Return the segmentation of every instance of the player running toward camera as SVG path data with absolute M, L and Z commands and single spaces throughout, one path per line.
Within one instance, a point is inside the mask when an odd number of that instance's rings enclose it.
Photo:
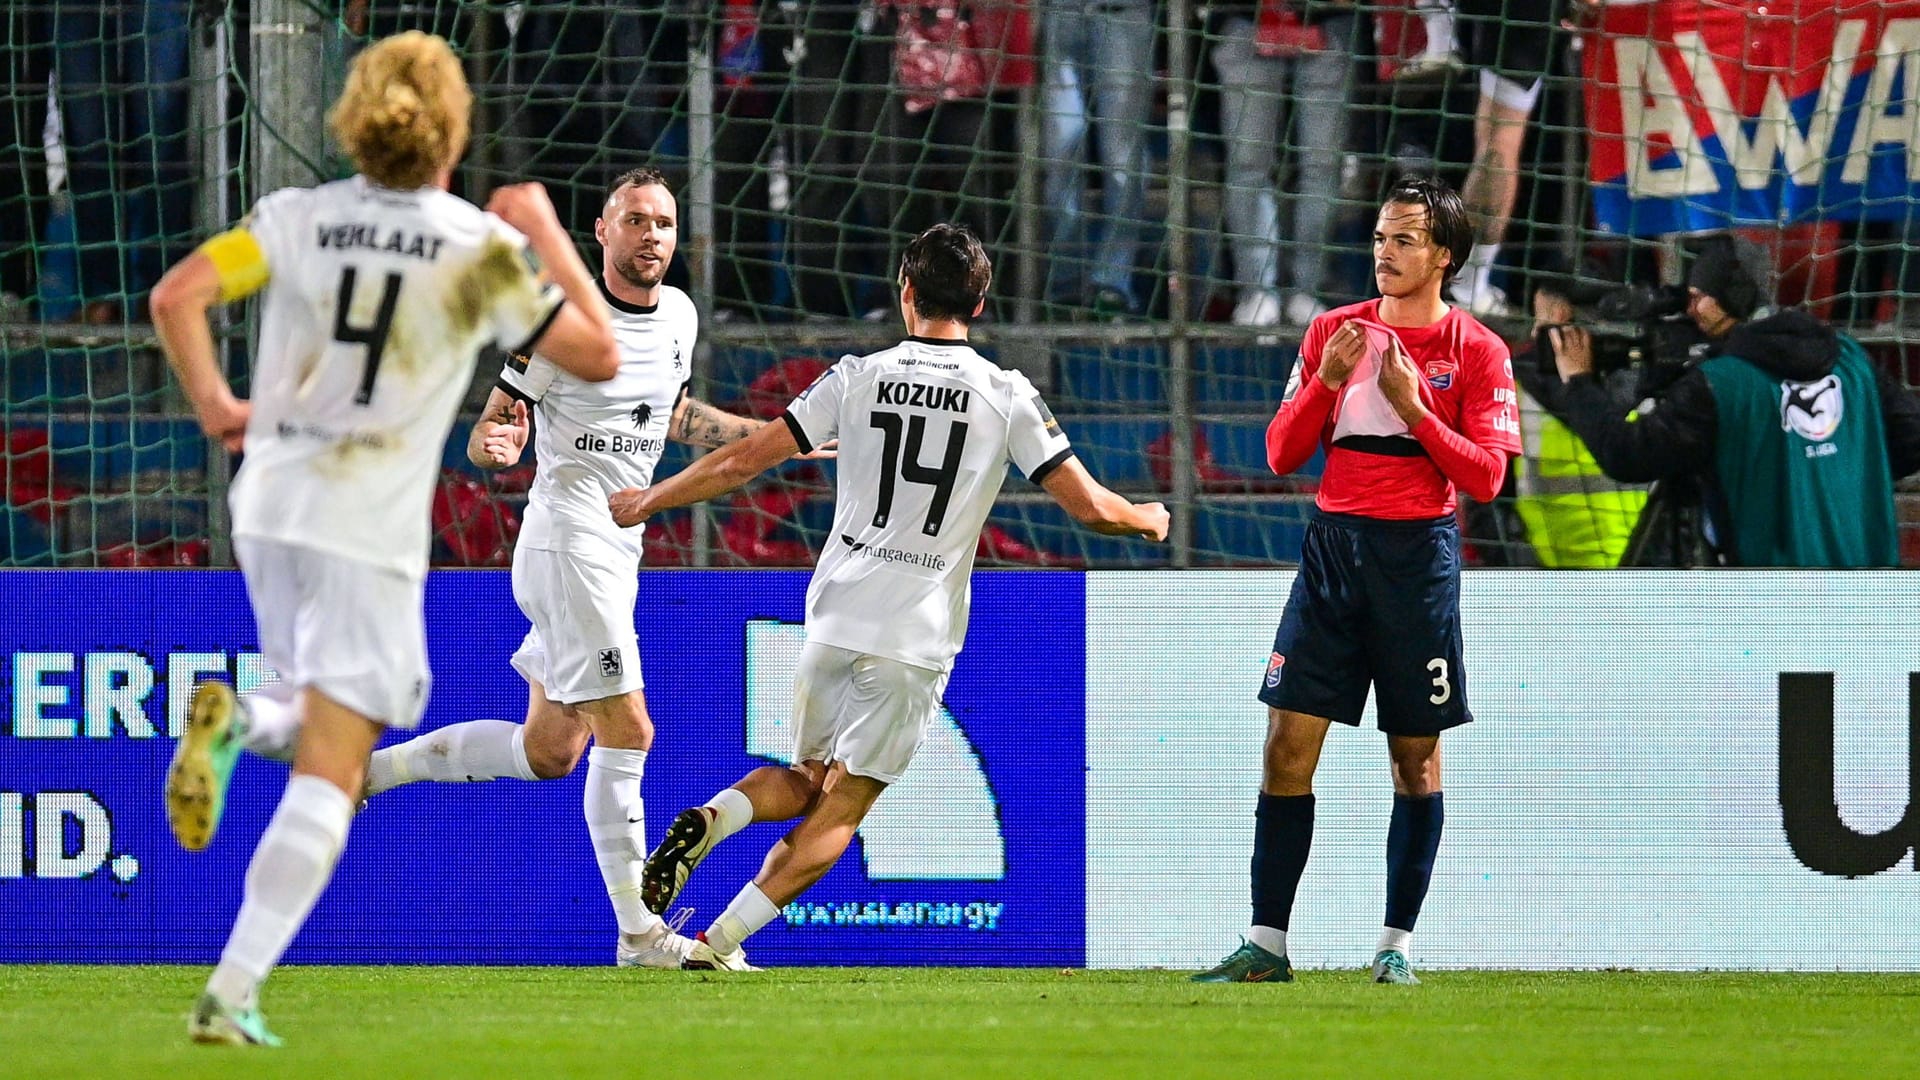
M 501 188 L 485 213 L 444 190 L 467 141 L 471 97 L 459 63 L 443 40 L 411 31 L 380 42 L 359 55 L 328 121 L 360 175 L 311 189 L 287 189 L 264 197 L 240 226 L 209 241 L 168 273 L 153 292 L 154 320 L 164 348 L 207 434 L 246 454 L 230 493 L 234 543 L 254 610 L 262 652 L 281 680 L 241 704 L 223 683 L 201 683 L 167 777 L 168 822 L 185 848 L 204 849 L 218 825 L 234 760 L 243 745 L 292 760 L 292 776 L 251 860 L 242 904 L 223 954 L 188 1022 L 198 1041 L 277 1046 L 257 1007 L 258 990 L 328 883 L 344 845 L 369 756 L 383 729 L 417 725 L 430 687 L 422 612 L 431 498 L 439 457 L 480 350 L 489 343 L 539 352 L 582 379 L 610 379 L 619 365 L 606 308 L 539 184 Z M 265 288 L 252 400 L 236 401 L 217 362 L 207 309 Z
M 781 419 L 650 489 L 619 492 L 609 504 L 621 524 L 726 493 L 797 452 L 839 440 L 835 517 L 807 594 L 807 639 L 796 676 L 794 765 L 761 767 L 702 806 L 680 812 L 646 865 L 646 901 L 658 913 L 670 905 L 691 869 L 719 840 L 754 821 L 802 819 L 769 853 L 759 874 L 698 938 L 685 966 L 697 969 L 749 970 L 740 945 L 835 864 L 878 795 L 904 774 L 926 732 L 965 636 L 974 550 L 1011 462 L 1054 497 L 1075 519 L 1101 533 L 1165 538 L 1169 515 L 1160 503 L 1136 505 L 1098 484 L 1073 455 L 1066 437 L 1026 377 L 993 365 L 967 345 L 969 324 L 983 309 L 992 269 L 979 241 L 963 227 L 938 224 L 913 240 L 903 256 L 899 298 L 909 337 L 898 346 L 863 357 L 846 356 L 794 400 Z
M 662 283 L 677 244 L 678 206 L 662 174 L 641 167 L 614 180 L 594 229 L 603 251 L 600 287 L 610 307 L 622 365 L 614 380 L 594 383 L 575 378 L 541 355 L 510 360 L 469 439 L 468 457 L 478 467 L 498 470 L 518 463 L 529 435 L 529 407 L 537 416 L 537 472 L 513 558 L 514 598 L 533 626 L 511 661 L 529 685 L 525 724 L 487 718 L 451 725 L 374 753 L 369 769 L 369 795 L 419 780 L 454 782 L 555 779 L 571 773 L 592 737 L 584 803 L 587 829 L 620 929 L 614 960 L 621 966 L 680 967 L 692 941 L 675 933 L 641 901 L 640 876 L 645 853 L 641 776 L 654 733 L 645 698 L 634 620 L 643 526 L 618 527 L 608 515 L 607 497 L 618 489 L 648 486 L 668 439 L 713 448 L 744 438 L 764 422 L 728 414 L 688 395 L 689 363 L 697 333 L 697 313 L 684 291 Z
M 1376 982 L 1415 983 L 1406 953 L 1430 880 L 1443 822 L 1439 741 L 1441 731 L 1469 722 L 1459 616 L 1459 537 L 1453 520 L 1456 487 L 1480 502 L 1496 496 L 1510 456 L 1520 451 L 1510 359 L 1504 343 L 1464 311 L 1444 304 L 1441 291 L 1472 247 L 1472 226 L 1458 195 L 1435 179 L 1405 179 L 1390 192 L 1377 218 L 1372 247 L 1381 298 L 1336 310 L 1313 320 L 1302 343 L 1299 366 L 1267 435 L 1269 465 L 1278 475 L 1294 472 L 1324 443 L 1328 456 L 1313 518 L 1259 694 L 1269 714 L 1251 868 L 1253 919 L 1244 944 L 1197 982 L 1291 981 L 1286 935 L 1295 893 L 1308 857 L 1314 819 L 1313 777 L 1331 721 L 1357 726 L 1372 685 L 1380 729 L 1387 734 L 1395 794 L 1389 834 L 1385 925 L 1371 968 Z

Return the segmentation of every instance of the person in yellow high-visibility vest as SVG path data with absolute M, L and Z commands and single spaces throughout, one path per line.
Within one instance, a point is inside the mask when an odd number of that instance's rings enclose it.
M 1618 567 L 1647 499 L 1646 487 L 1621 484 L 1608 478 L 1578 436 L 1543 405 L 1559 390 L 1558 378 L 1542 370 L 1532 350 L 1523 350 L 1515 359 L 1516 382 L 1522 391 L 1520 414 L 1524 454 L 1515 466 L 1516 508 L 1541 565 L 1550 568 Z M 1535 340 L 1541 327 L 1568 323 L 1575 313 L 1570 299 L 1543 288 L 1534 295 Z

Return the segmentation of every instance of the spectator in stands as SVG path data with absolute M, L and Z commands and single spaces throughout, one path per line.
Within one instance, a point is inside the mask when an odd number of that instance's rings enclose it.
M 797 306 L 805 315 L 852 316 L 888 304 L 888 197 L 879 184 L 877 134 L 891 76 L 893 41 L 872 0 L 825 0 L 782 8 L 784 53 L 790 65 L 792 83 L 785 114 L 792 180 L 788 243 L 792 255 Z
M 1014 92 L 1033 81 L 1031 29 L 1024 6 L 1012 0 L 974 0 L 966 5 L 919 0 L 879 0 L 881 16 L 892 18 L 895 80 L 881 118 L 882 139 L 873 153 L 881 160 L 879 181 L 888 195 L 888 227 L 892 240 L 901 243 L 933 224 L 944 222 L 967 224 L 985 244 L 993 245 L 1003 237 L 1016 171 Z M 895 319 L 899 314 L 890 306 L 867 311 L 870 320 Z M 883 266 L 898 266 L 898 257 L 891 253 Z
M 1259 0 L 1226 0 L 1212 5 L 1212 58 L 1219 82 L 1226 165 L 1225 218 L 1238 297 L 1231 321 L 1245 326 L 1306 325 L 1328 309 L 1321 299 L 1326 250 L 1341 183 L 1341 159 L 1348 142 L 1358 20 L 1347 4 L 1285 0 L 1279 6 L 1279 21 L 1256 32 Z M 1288 150 L 1281 167 L 1295 175 L 1284 198 L 1276 198 L 1274 168 L 1279 147 Z M 1291 104 L 1291 139 L 1280 125 L 1283 94 Z M 1281 291 L 1280 268 L 1283 243 L 1289 268 L 1286 292 Z
M 147 4 L 68 2 L 50 6 L 41 40 L 53 40 L 56 93 L 62 121 L 74 220 L 79 248 L 78 286 L 87 322 L 117 322 L 185 248 L 182 242 L 192 233 L 193 181 L 187 133 L 189 104 L 187 74 L 190 8 L 189 0 L 151 0 Z
M 47 191 L 45 158 L 31 149 L 42 145 L 46 125 L 51 57 L 46 47 L 36 47 L 41 32 L 36 16 L 14 4 L 0 20 L 8 62 L 3 74 L 5 98 L 0 104 L 0 146 L 17 148 L 14 162 L 0 172 L 0 322 L 18 321 L 27 315 L 19 302 L 35 292 L 40 271 L 37 247 L 46 225 L 35 211 L 46 204 L 34 197 Z
M 1892 566 L 1898 559 L 1892 481 L 1920 469 L 1920 403 L 1871 365 L 1858 342 L 1801 310 L 1768 311 L 1764 256 L 1757 247 L 1727 233 L 1706 240 L 1688 272 L 1689 315 L 1709 341 L 1707 356 L 1630 416 L 1623 413 L 1594 375 L 1590 335 L 1578 326 L 1549 332 L 1564 390 L 1564 418 L 1609 476 L 1627 483 L 1690 478 L 1699 481 L 1708 520 L 1724 563 L 1745 566 L 1841 567 Z
M 1049 249 L 1053 257 L 1048 292 L 1058 302 L 1091 308 L 1098 317 L 1138 315 L 1142 308 L 1133 286 L 1136 258 L 1145 223 L 1148 169 L 1146 138 L 1152 105 L 1154 14 L 1152 0 L 1040 0 L 1044 125 L 1042 153 L 1045 164 L 1044 202 L 1052 214 Z M 1101 215 L 1098 248 L 1090 268 L 1085 263 L 1090 228 L 1080 205 L 1086 193 L 1088 144 L 1090 132 L 1101 171 Z
M 506 66 L 508 121 L 516 148 L 505 151 L 501 159 L 517 178 L 544 182 L 562 221 L 575 231 L 598 216 L 602 194 L 634 149 L 653 146 L 666 124 L 667 111 L 654 98 L 656 87 L 684 82 L 678 70 L 669 76 L 655 67 L 665 56 L 677 61 L 685 55 L 683 44 L 667 39 L 682 28 L 682 21 L 644 10 L 641 5 L 613 5 L 599 11 L 582 10 L 570 0 L 528 0 L 511 30 Z
M 1520 159 L 1529 119 L 1539 99 L 1545 75 L 1551 68 L 1560 0 L 1457 0 L 1470 65 L 1478 71 L 1479 95 L 1474 122 L 1474 157 L 1460 191 L 1475 221 L 1475 247 L 1449 289 L 1449 300 L 1484 318 L 1517 318 L 1523 315 L 1491 279 L 1514 209 L 1519 188 Z

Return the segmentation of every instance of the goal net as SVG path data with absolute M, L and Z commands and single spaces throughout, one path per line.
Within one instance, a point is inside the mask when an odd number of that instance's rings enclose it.
M 1608 294 L 1679 280 L 1688 234 L 1737 227 L 1772 252 L 1780 296 L 1849 325 L 1893 369 L 1920 267 L 1911 254 L 1916 3 L 1788 0 L 1766 7 L 1692 0 L 1608 4 L 1600 21 L 1570 30 L 1571 3 L 1403 0 L 1347 5 L 1070 0 L 633 3 L 259 0 L 243 14 L 176 2 L 127 5 L 46 1 L 8 9 L 5 189 L 0 189 L 0 336 L 8 389 L 0 426 L 8 446 L 2 558 L 11 565 L 225 564 L 221 503 L 231 462 L 201 438 L 155 347 L 142 301 L 159 271 L 275 185 L 342 174 L 319 117 L 366 39 L 413 28 L 445 35 L 464 59 L 476 96 L 473 142 L 455 186 L 477 202 L 500 183 L 541 180 L 596 268 L 593 223 L 611 178 L 641 163 L 664 169 L 680 196 L 680 252 L 671 277 L 702 310 L 696 395 L 764 419 L 834 359 L 898 340 L 893 279 L 905 241 L 938 220 L 968 223 L 994 258 L 995 285 L 973 336 L 989 357 L 1032 376 L 1093 474 L 1133 498 L 1168 501 L 1176 533 L 1163 547 L 1078 530 L 1038 488 L 1012 477 L 981 547 L 983 565 L 1244 566 L 1297 560 L 1320 463 L 1283 478 L 1268 470 L 1263 439 L 1313 315 L 1373 295 L 1369 239 L 1382 192 L 1402 173 L 1439 173 L 1485 218 L 1506 219 L 1494 257 L 1467 267 L 1458 299 L 1509 340 L 1530 377 L 1533 294 L 1565 296 L 1619 340 L 1623 408 L 1657 365 L 1632 347 L 1648 328 Z M 1612 565 L 1639 539 L 1647 562 L 1686 545 L 1687 521 L 1644 527 L 1646 492 L 1609 483 L 1529 398 L 1527 450 L 1503 499 L 1463 510 L 1469 560 L 1489 565 Z M 797 462 L 728 500 L 661 518 L 648 554 L 655 565 L 806 565 L 827 533 L 831 467 Z M 464 465 L 464 425 L 450 441 L 436 514 L 436 560 L 502 565 L 524 502 L 526 470 L 485 477 Z M 237 309 L 227 337 L 233 374 L 244 386 L 247 324 Z M 478 371 L 473 406 L 495 374 Z M 676 447 L 662 474 L 692 458 Z

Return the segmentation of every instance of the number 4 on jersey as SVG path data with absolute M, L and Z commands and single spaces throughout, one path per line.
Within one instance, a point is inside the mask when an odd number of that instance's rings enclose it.
M 348 266 L 343 269 L 337 296 L 333 339 L 341 343 L 363 345 L 367 351 L 366 361 L 354 403 L 363 406 L 368 405 L 395 314 L 402 277 L 398 272 L 391 272 L 386 275 L 383 294 L 373 322 L 370 326 L 355 326 L 349 320 L 357 279 L 356 267 Z

